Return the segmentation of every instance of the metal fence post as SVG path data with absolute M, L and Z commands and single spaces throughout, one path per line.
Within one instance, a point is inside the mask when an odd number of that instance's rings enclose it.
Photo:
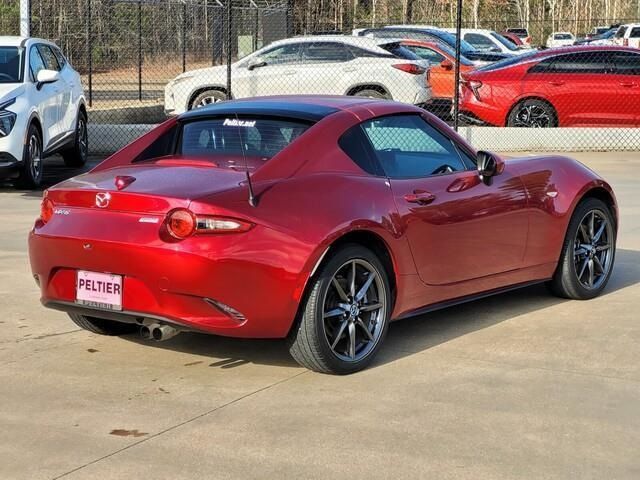
M 457 3 L 456 26 L 455 63 L 455 73 L 454 71 L 455 79 L 454 91 L 453 112 L 454 120 L 453 118 L 454 130 L 458 131 L 459 121 L 458 117 L 459 113 L 459 103 L 460 97 L 459 93 L 460 85 L 460 72 L 461 40 L 462 18 L 462 0 L 458 0 Z
M 20 0 L 19 6 L 20 8 L 20 36 L 25 37 L 29 37 L 31 28 L 31 4 L 30 0 Z
M 92 107 L 93 101 L 92 74 L 92 27 L 91 20 L 92 16 L 91 7 L 91 0 L 87 0 L 87 4 L 86 7 L 87 11 L 86 16 L 86 32 L 87 54 L 88 82 L 88 101 L 89 107 Z
M 142 49 L 142 4 L 141 0 L 139 0 L 138 3 L 138 95 L 139 101 L 142 101 L 142 66 L 143 62 Z
M 187 5 L 185 1 L 183 4 L 183 14 L 182 37 L 182 73 L 186 72 L 186 41 L 187 19 Z
M 227 71 L 227 98 L 229 101 L 232 97 L 231 90 L 231 72 L 232 50 L 231 46 L 232 42 L 232 0 L 227 0 L 226 19 L 227 37 L 226 41 Z

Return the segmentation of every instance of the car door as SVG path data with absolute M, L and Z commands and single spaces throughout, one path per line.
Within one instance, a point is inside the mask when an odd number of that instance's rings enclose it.
M 68 78 L 60 72 L 62 69 L 53 51 L 49 45 L 43 44 L 38 44 L 37 47 L 47 69 L 59 72 L 59 80 L 53 84 L 57 87 L 56 101 L 58 106 L 57 129 L 58 136 L 62 136 L 69 132 L 68 118 L 71 105 L 71 87 L 68 82 Z
M 42 125 L 43 131 L 43 147 L 46 149 L 59 133 L 59 120 L 58 97 L 60 90 L 57 82 L 41 85 L 37 83 L 37 75 L 41 70 L 46 69 L 46 65 L 36 45 L 32 45 L 29 49 L 29 71 L 30 79 L 34 84 L 32 91 L 32 103 L 36 109 Z
M 614 67 L 612 75 L 617 83 L 618 95 L 618 112 L 621 118 L 627 119 L 629 124 L 640 125 L 640 53 L 625 51 L 615 51 L 611 54 Z
M 508 167 L 489 184 L 483 183 L 477 174 L 473 159 L 447 136 L 417 114 L 403 114 L 377 118 L 363 123 L 362 128 L 379 163 L 387 176 L 399 215 L 398 221 L 408 240 L 419 275 L 427 285 L 445 285 L 509 271 L 522 266 L 526 247 L 528 223 L 525 189 L 519 177 L 512 174 Z
M 358 77 L 358 72 L 367 68 L 367 63 L 372 63 L 373 58 L 356 58 L 354 54 L 346 44 L 338 42 L 322 41 L 304 43 L 302 47 L 302 60 L 298 70 L 300 84 L 298 93 L 309 94 L 329 94 L 340 95 L 345 93 L 350 82 L 354 77 Z M 373 63 L 374 67 L 378 67 L 380 63 Z
M 524 93 L 543 92 L 545 98 L 549 100 L 558 114 L 561 126 L 570 125 L 599 125 L 621 123 L 616 111 L 619 105 L 618 92 L 612 70 L 610 53 L 605 51 L 594 51 L 559 55 L 545 59 L 530 69 L 522 86 Z
M 290 43 L 284 45 L 276 46 L 250 58 L 238 69 L 233 79 L 233 89 L 236 97 L 244 97 L 299 93 L 299 82 L 297 69 L 300 64 L 300 43 Z

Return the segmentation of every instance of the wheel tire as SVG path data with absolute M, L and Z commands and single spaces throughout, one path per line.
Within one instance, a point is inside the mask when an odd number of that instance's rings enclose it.
M 190 104 L 189 108 L 190 110 L 222 101 L 226 100 L 228 98 L 224 92 L 217 90 L 206 90 L 195 97 Z
M 587 198 L 576 207 L 569 224 L 563 246 L 558 266 L 551 281 L 546 284 L 551 292 L 559 297 L 580 300 L 590 299 L 599 295 L 606 286 L 612 272 L 615 259 L 615 251 L 616 235 L 615 220 L 608 206 L 601 200 L 594 198 Z M 609 228 L 605 228 L 600 240 L 606 242 L 611 248 L 601 252 L 602 260 L 598 258 L 598 262 L 605 267 L 605 273 L 601 273 L 596 283 L 591 287 L 585 285 L 581 280 L 585 274 L 589 274 L 591 268 L 595 269 L 597 266 L 594 260 L 588 260 L 598 253 L 578 254 L 578 250 L 586 250 L 581 247 L 576 250 L 576 245 L 579 235 L 586 242 L 579 231 L 584 220 L 588 219 L 592 212 L 608 221 Z M 587 270 L 580 277 L 580 270 L 586 261 Z M 581 265 L 576 266 L 576 260 Z
M 136 332 L 138 329 L 138 325 L 108 320 L 95 318 L 73 313 L 69 313 L 68 315 L 74 323 L 83 329 L 96 334 L 111 336 L 121 335 Z
M 558 127 L 557 114 L 552 105 L 544 101 L 536 99 L 527 99 L 516 104 L 509 114 L 507 121 L 507 127 L 549 128 Z M 537 119 L 528 120 L 531 117 L 523 118 L 524 112 L 539 112 L 536 114 L 541 116 Z
M 87 116 L 83 111 L 79 111 L 76 123 L 76 129 L 74 143 L 72 147 L 61 152 L 65 165 L 69 167 L 73 167 L 77 168 L 85 165 L 88 158 L 88 143 L 87 120 Z
M 16 184 L 17 187 L 22 188 L 34 189 L 39 187 L 42 181 L 43 171 L 42 138 L 38 129 L 32 122 L 28 129 L 26 140 L 23 151 L 22 166 Z
M 364 97 L 376 99 L 385 99 L 389 100 L 392 98 L 387 94 L 382 92 L 374 89 L 365 89 L 357 91 L 352 95 L 359 97 Z
M 383 342 L 387 332 L 391 310 L 391 298 L 389 281 L 384 266 L 373 252 L 359 245 L 349 244 L 341 248 L 332 255 L 316 275 L 310 279 L 308 292 L 303 300 L 298 321 L 288 337 L 290 354 L 301 365 L 315 372 L 337 374 L 348 374 L 364 369 L 374 358 Z M 325 320 L 325 305 L 329 299 L 342 301 L 332 281 L 346 268 L 350 269 L 354 265 L 360 269 L 360 283 L 356 283 L 356 293 L 370 277 L 372 271 L 377 274 L 370 281 L 361 304 L 362 311 L 356 312 L 356 317 L 361 319 L 359 325 L 355 319 L 351 321 L 351 310 L 346 309 L 338 315 L 332 315 L 330 320 Z M 350 349 L 352 334 L 355 342 L 360 332 L 361 343 L 354 347 L 352 359 L 345 359 Z M 328 327 L 333 328 L 333 339 L 337 338 L 332 348 L 328 336 Z M 343 339 L 347 349 L 344 354 L 337 353 Z M 370 332 L 369 339 L 365 340 L 364 327 Z M 351 293 L 348 287 L 342 292 L 350 298 Z M 376 309 L 363 310 L 374 305 L 382 305 Z M 348 284 L 349 280 L 348 275 L 340 278 Z

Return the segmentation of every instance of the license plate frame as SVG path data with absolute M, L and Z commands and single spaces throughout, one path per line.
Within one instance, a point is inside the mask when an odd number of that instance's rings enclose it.
M 76 304 L 103 310 L 116 311 L 122 311 L 123 281 L 123 276 L 121 275 L 83 270 L 76 270 L 75 301 Z

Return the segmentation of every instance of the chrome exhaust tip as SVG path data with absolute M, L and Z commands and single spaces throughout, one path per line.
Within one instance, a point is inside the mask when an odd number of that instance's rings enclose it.
M 180 331 L 168 325 L 160 325 L 156 324 L 152 326 L 151 331 L 151 335 L 154 340 L 159 341 L 164 341 L 169 339 L 177 335 Z

